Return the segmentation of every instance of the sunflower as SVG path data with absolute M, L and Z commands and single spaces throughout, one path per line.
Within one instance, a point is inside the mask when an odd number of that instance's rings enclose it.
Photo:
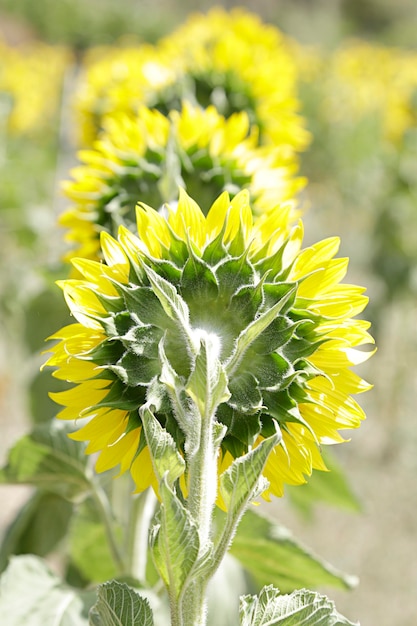
M 218 6 L 203 14 L 194 14 L 180 27 L 160 42 L 160 47 L 181 69 L 179 73 L 183 92 L 202 106 L 213 104 L 227 117 L 234 112 L 245 110 L 251 121 L 259 130 L 261 143 L 279 145 L 290 153 L 305 149 L 309 143 L 310 136 L 298 111 L 299 107 L 297 92 L 297 70 L 290 43 L 276 27 L 262 22 L 257 15 L 238 8 L 228 12 Z M 168 93 L 165 106 L 172 107 L 172 88 Z M 157 106 L 164 108 L 164 94 L 161 90 Z
M 362 120 L 376 121 L 382 139 L 397 146 L 401 143 L 407 130 L 416 126 L 416 116 L 415 95 L 417 91 L 417 74 L 415 70 L 417 59 L 415 51 L 400 50 L 396 48 L 355 41 L 350 41 L 336 51 L 329 60 L 327 74 L 324 83 L 327 93 L 324 98 L 326 116 L 333 123 L 344 126 L 348 121 L 356 126 Z
M 81 74 L 77 82 L 73 104 L 78 123 L 79 141 L 83 146 L 91 146 L 96 139 L 107 115 L 117 113 L 134 114 L 140 106 L 154 101 L 154 94 L 161 90 L 166 92 L 170 85 L 175 85 L 177 78 L 177 72 L 161 49 L 150 44 L 142 45 L 118 47 L 113 46 L 92 48 L 86 55 L 83 62 Z
M 1 123 L 6 122 L 7 131 L 14 135 L 31 135 L 51 129 L 51 120 L 58 120 L 61 93 L 66 72 L 73 62 L 70 50 L 62 46 L 51 46 L 39 42 L 16 46 L 11 46 L 0 38 L 0 101 Z
M 139 105 L 155 108 L 167 115 L 173 109 L 180 109 L 184 100 L 204 107 L 213 105 L 227 118 L 234 113 L 245 111 L 252 125 L 259 129 L 259 139 L 262 144 L 279 145 L 288 155 L 306 148 L 311 138 L 300 115 L 297 93 L 297 73 L 290 45 L 277 28 L 261 22 L 257 16 L 241 9 L 228 12 L 216 7 L 206 14 L 194 14 L 181 26 L 154 46 L 142 46 L 98 51 L 87 58 L 74 102 L 75 109 L 78 113 L 84 145 L 89 146 L 101 129 L 104 115 L 122 112 L 135 114 Z
M 203 109 L 185 102 L 181 111 L 172 111 L 168 117 L 157 111 L 142 106 L 135 117 L 122 114 L 107 117 L 103 134 L 92 150 L 85 150 L 78 153 L 82 164 L 72 170 L 73 180 L 64 184 L 64 193 L 74 203 L 60 218 L 61 225 L 67 228 L 66 240 L 76 247 L 75 254 L 97 260 L 99 253 L 99 234 L 102 229 L 115 237 L 121 223 L 130 228 L 135 228 L 135 203 L 138 198 L 159 209 L 167 202 L 177 201 L 179 184 L 195 196 L 206 213 L 209 207 L 204 198 L 215 197 L 226 189 L 232 195 L 242 188 L 249 188 L 254 211 L 260 213 L 284 201 L 290 201 L 304 184 L 304 179 L 296 177 L 296 165 L 293 159 L 284 158 L 279 149 L 258 147 L 256 131 L 249 132 L 249 120 L 246 112 L 236 113 L 226 119 L 213 106 Z M 75 256 L 71 249 L 67 258 Z
M 303 230 L 301 221 L 290 230 L 287 205 L 267 213 L 254 222 L 248 192 L 244 190 L 231 199 L 224 191 L 206 213 L 182 190 L 176 207 L 168 208 L 167 219 L 146 205 L 137 205 L 137 236 L 121 225 L 117 240 L 105 232 L 101 233 L 101 247 L 105 263 L 79 258 L 71 261 L 84 278 L 60 281 L 67 303 L 76 321 L 50 337 L 57 341 L 46 364 L 55 368 L 54 375 L 75 385 L 68 390 L 50 395 L 63 408 L 58 417 L 65 420 L 90 419 L 71 436 L 76 440 L 88 441 L 87 453 L 98 453 L 97 468 L 99 472 L 119 466 L 121 472 L 130 471 L 139 492 L 156 483 L 138 409 L 155 396 L 155 416 L 173 437 L 180 451 L 185 454 L 184 435 L 178 424 L 164 370 L 167 361 L 185 391 L 195 358 L 192 346 L 203 331 L 218 338 L 219 358 L 227 375 L 230 397 L 219 405 L 215 418 L 227 427 L 221 448 L 218 466 L 222 469 L 274 432 L 278 422 L 283 438 L 269 457 L 264 472 L 270 484 L 263 497 L 282 496 L 285 484 L 302 484 L 314 469 L 325 469 L 319 446 L 345 441 L 338 431 L 358 427 L 365 415 L 351 395 L 365 391 L 370 386 L 350 369 L 368 358 L 371 353 L 356 348 L 372 342 L 367 322 L 356 318 L 368 302 L 361 287 L 341 283 L 346 273 L 348 260 L 335 258 L 340 241 L 333 237 L 301 250 Z

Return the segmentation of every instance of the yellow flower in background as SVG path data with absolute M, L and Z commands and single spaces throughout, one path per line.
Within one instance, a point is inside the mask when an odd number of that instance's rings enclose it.
M 92 150 L 84 150 L 79 153 L 81 164 L 72 171 L 73 180 L 64 185 L 65 194 L 74 204 L 60 217 L 60 223 L 68 229 L 66 239 L 76 249 L 70 251 L 68 257 L 76 255 L 94 259 L 99 258 L 99 234 L 104 230 L 115 237 L 121 223 L 131 229 L 135 227 L 135 204 L 139 198 L 159 210 L 167 202 L 177 201 L 179 186 L 183 186 L 197 199 L 206 213 L 209 207 L 207 198 L 215 197 L 225 190 L 233 195 L 241 188 L 249 189 L 254 212 L 259 214 L 284 201 L 292 201 L 305 181 L 296 177 L 296 161 L 282 157 L 281 149 L 258 147 L 256 129 L 251 130 L 248 116 L 243 112 L 234 114 L 226 120 L 212 105 L 205 109 L 185 102 L 181 111 L 173 111 L 167 116 L 157 111 L 141 107 L 136 117 L 123 114 L 106 117 L 104 131 Z
M 260 143 L 279 145 L 287 155 L 306 148 L 310 137 L 298 112 L 299 106 L 297 95 L 297 74 L 289 43 L 276 27 L 262 23 L 256 15 L 240 10 L 227 12 L 219 8 L 204 14 L 193 16 L 169 36 L 160 41 L 156 47 L 149 46 L 121 49 L 109 49 L 90 54 L 86 59 L 84 77 L 80 82 L 74 105 L 80 120 L 84 145 L 89 145 L 102 126 L 102 118 L 106 113 L 130 112 L 134 115 L 141 104 L 157 109 L 166 115 L 173 109 L 180 109 L 184 100 L 205 107 L 213 105 L 226 117 L 245 110 L 251 125 L 258 127 Z
M 323 48 L 318 45 L 308 45 L 299 43 L 297 40 L 291 39 L 289 43 L 292 57 L 296 66 L 296 71 L 300 88 L 306 83 L 317 83 L 318 88 L 324 80 L 324 74 L 327 70 L 328 59 Z
M 193 14 L 185 23 L 159 44 L 178 64 L 183 63 L 183 73 L 188 81 L 190 95 L 203 106 L 213 104 L 226 117 L 236 111 L 245 110 L 251 121 L 259 130 L 261 143 L 278 145 L 291 152 L 302 150 L 309 144 L 310 137 L 304 126 L 304 121 L 298 113 L 300 107 L 297 94 L 297 72 L 290 43 L 276 27 L 262 22 L 258 16 L 239 8 L 228 12 L 217 6 L 205 14 Z
M 92 146 L 103 126 L 103 120 L 108 114 L 119 113 L 135 114 L 140 106 L 152 104 L 159 90 L 166 90 L 169 85 L 175 86 L 177 74 L 170 61 L 156 45 L 134 45 L 91 48 L 84 58 L 81 73 L 76 85 L 76 93 L 74 99 L 74 105 L 78 126 L 79 142 L 85 146 Z
M 358 427 L 365 415 L 351 395 L 365 391 L 370 386 L 350 369 L 371 356 L 357 347 L 372 343 L 367 322 L 355 318 L 368 303 L 361 287 L 342 283 L 349 261 L 335 257 L 340 241 L 332 237 L 302 250 L 302 222 L 291 229 L 287 204 L 254 220 L 247 190 L 239 193 L 232 199 L 224 191 L 205 214 L 183 190 L 176 205 L 168 209 L 167 219 L 146 205 L 137 205 L 137 236 L 121 225 L 116 239 L 104 232 L 100 235 L 104 263 L 83 259 L 73 259 L 73 264 L 83 277 L 59 282 L 75 321 L 51 337 L 57 341 L 46 364 L 55 368 L 54 376 L 74 384 L 71 389 L 50 395 L 64 407 L 57 417 L 67 420 L 88 419 L 71 437 L 88 442 L 87 453 L 98 453 L 97 471 L 119 467 L 121 472 L 130 471 L 139 491 L 156 484 L 138 410 L 151 395 L 157 419 L 169 431 L 184 454 L 184 436 L 177 423 L 165 372 L 167 362 L 185 390 L 194 360 L 192 347 L 204 331 L 218 338 L 219 357 L 227 375 L 230 398 L 220 404 L 215 418 L 227 426 L 219 460 L 221 470 L 271 434 L 278 422 L 283 439 L 269 457 L 264 472 L 270 483 L 264 498 L 283 495 L 284 484 L 302 484 L 314 469 L 324 469 L 319 446 L 344 441 L 339 431 Z
M 39 42 L 13 47 L 0 40 L 0 116 L 5 115 L 6 121 L 6 127 L 12 134 L 28 134 L 44 131 L 51 126 L 51 119 L 58 119 L 58 115 L 65 73 L 72 63 L 72 55 L 68 49 L 60 46 L 51 46 Z
M 383 138 L 394 143 L 400 141 L 408 128 L 416 127 L 417 123 L 416 97 L 417 91 L 417 54 L 413 51 L 407 51 L 364 42 L 352 41 L 343 45 L 330 57 L 324 80 L 327 96 L 324 101 L 325 112 L 329 119 L 344 123 L 348 120 L 355 122 L 367 116 L 373 117 L 379 121 Z

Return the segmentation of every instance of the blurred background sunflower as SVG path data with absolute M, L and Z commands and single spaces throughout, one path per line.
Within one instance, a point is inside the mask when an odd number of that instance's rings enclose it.
M 337 450 L 337 462 L 343 467 L 363 510 L 359 516 L 335 509 L 324 501 L 320 483 L 313 486 L 314 507 L 301 498 L 304 517 L 285 499 L 274 505 L 274 513 L 324 556 L 360 577 L 361 585 L 349 595 L 332 592 L 339 610 L 370 624 L 415 626 L 417 618 L 414 596 L 417 568 L 410 546 L 415 542 L 415 484 L 417 433 L 414 424 L 416 350 L 417 214 L 417 8 L 413 0 L 314 0 L 266 0 L 240 3 L 240 20 L 228 25 L 228 37 L 220 35 L 236 2 L 223 2 L 217 10 L 211 2 L 78 0 L 0 0 L 0 325 L 0 400 L 3 458 L 9 446 L 34 423 L 51 420 L 57 410 L 46 391 L 63 389 L 47 372 L 38 373 L 45 336 L 69 322 L 67 311 L 54 281 L 68 271 L 62 267 L 62 229 L 57 229 L 57 218 L 71 208 L 59 185 L 77 165 L 77 148 L 95 149 L 90 142 L 102 126 L 102 117 L 123 103 L 126 115 L 135 115 L 139 98 L 163 114 L 173 102 L 179 111 L 184 91 L 190 88 L 198 104 L 215 105 L 226 119 L 243 108 L 267 145 L 265 127 L 281 106 L 288 124 L 273 131 L 280 139 L 283 159 L 292 160 L 298 176 L 309 179 L 298 197 L 304 211 L 306 243 L 341 234 L 341 256 L 350 256 L 349 282 L 366 285 L 370 299 L 368 313 L 379 348 L 378 355 L 359 372 L 377 388 L 363 400 L 368 419 L 350 445 Z M 28 493 L 25 489 L 1 488 L 3 529 Z M 234 51 L 240 49 L 246 61 L 231 72 Z M 190 39 L 198 38 L 198 57 L 188 54 Z M 272 40 L 278 51 L 274 61 L 266 61 Z M 194 12 L 208 12 L 212 34 L 208 36 L 207 21 Z M 140 58 L 140 76 L 131 71 Z M 267 22 L 274 30 L 263 30 L 259 23 Z M 296 487 L 290 498 L 296 503 L 298 496 Z M 279 83 L 286 88 L 275 97 Z

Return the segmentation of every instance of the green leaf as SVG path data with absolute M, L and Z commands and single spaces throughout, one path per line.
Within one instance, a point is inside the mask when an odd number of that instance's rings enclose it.
M 272 583 L 286 593 L 300 587 L 315 588 L 319 586 L 328 585 L 349 590 L 357 584 L 357 579 L 340 571 L 312 552 L 296 540 L 288 529 L 260 514 L 252 509 L 246 512 L 241 521 L 231 547 L 230 552 L 245 568 L 259 588 L 266 584 Z
M 133 387 L 146 385 L 159 373 L 160 369 L 158 358 L 148 358 L 145 356 L 139 356 L 132 352 L 126 351 L 123 355 L 117 362 L 115 365 L 108 365 L 106 369 L 113 371 L 120 379 L 124 384 Z
M 180 427 L 189 440 L 195 439 L 197 414 L 196 408 L 189 406 L 191 404 L 185 393 L 185 388 L 183 380 L 174 369 L 166 355 L 163 340 L 159 345 L 159 356 L 161 364 L 161 374 L 159 378 L 160 382 L 165 385 L 170 398 L 174 413 Z
M 190 514 L 178 498 L 169 487 L 165 479 L 160 482 L 160 491 L 162 502 L 160 512 L 160 524 L 151 529 L 151 544 L 154 560 L 159 572 L 171 594 L 178 598 L 197 560 L 200 546 L 198 529 Z
M 100 583 L 110 579 L 119 573 L 113 560 L 109 547 L 106 532 L 93 501 L 88 499 L 77 508 L 71 521 L 69 532 L 69 551 L 71 560 L 86 581 L 90 581 L 96 583 Z
M 132 318 L 141 324 L 147 324 L 159 327 L 161 329 L 165 330 L 167 325 L 168 319 L 157 297 L 150 287 L 124 286 L 118 285 L 118 288 L 122 291 L 126 306 Z
M 214 415 L 219 404 L 225 402 L 229 399 L 230 395 L 227 385 L 227 377 L 223 368 L 219 360 L 220 344 L 220 340 L 217 335 L 206 333 L 200 335 L 200 349 L 195 361 L 194 367 L 187 383 L 186 390 L 187 394 L 191 397 L 198 408 L 201 416 L 209 419 Z
M 198 307 L 202 303 L 212 302 L 218 298 L 218 287 L 216 277 L 213 271 L 208 264 L 191 252 L 183 268 L 181 279 L 181 289 L 183 294 L 186 289 L 193 297 L 193 301 L 198 302 Z
M 151 609 L 147 599 L 142 597 L 133 589 L 126 584 L 115 581 L 111 581 L 98 586 L 98 598 L 96 604 L 91 608 L 89 616 L 90 620 L 90 626 L 154 626 L 153 617 Z
M 189 311 L 187 303 L 181 297 L 175 288 L 171 283 L 160 276 L 148 266 L 144 266 L 148 278 L 151 284 L 153 291 L 160 302 L 167 316 L 177 324 L 179 325 L 189 342 L 189 348 L 195 348 L 192 340 L 192 336 L 189 318 Z
M 230 381 L 229 385 L 231 393 L 231 397 L 228 405 L 238 412 L 251 414 L 258 413 L 262 406 L 262 396 L 258 386 L 258 382 L 251 372 L 244 372 L 240 374 L 233 376 Z
M 296 287 L 290 283 L 286 292 L 276 304 L 269 308 L 260 315 L 241 332 L 237 340 L 236 345 L 232 354 L 226 365 L 226 371 L 229 377 L 233 375 L 240 362 L 248 348 L 275 319 L 280 313 L 295 292 Z
M 177 479 L 185 472 L 185 461 L 179 453 L 173 438 L 160 424 L 146 404 L 140 409 L 140 413 L 148 446 L 150 451 L 155 472 L 160 482 L 165 475 L 168 484 L 172 486 Z
M 240 249 L 238 258 L 228 258 L 220 263 L 216 269 L 216 277 L 219 284 L 219 291 L 224 293 L 228 296 L 237 292 L 241 287 L 253 284 L 254 280 L 255 272 L 253 268 L 247 260 L 247 253 Z M 229 254 L 233 254 L 233 253 L 229 245 Z
M 303 322 L 293 322 L 287 317 L 282 315 L 274 319 L 269 326 L 259 335 L 254 344 L 255 350 L 257 354 L 270 354 L 282 346 L 283 346 L 292 338 L 298 327 Z
M 314 506 L 321 501 L 336 507 L 353 512 L 360 512 L 362 507 L 356 496 L 353 492 L 344 473 L 342 468 L 334 456 L 328 450 L 323 448 L 322 453 L 326 466 L 331 471 L 327 472 L 315 471 L 306 484 L 295 487 L 291 486 L 287 487 L 287 493 L 292 503 L 297 509 L 306 519 L 311 520 L 314 514 Z
M 325 596 L 304 589 L 296 591 L 289 595 L 280 595 L 279 590 L 270 585 L 263 588 L 258 596 L 245 595 L 240 598 L 240 626 L 302 626 L 355 626 L 355 624 L 349 621 L 338 613 L 333 602 Z
M 150 324 L 140 326 L 137 325 L 130 328 L 127 333 L 120 337 L 123 344 L 126 348 L 137 356 L 151 358 L 158 358 L 158 343 L 162 336 L 161 329 Z
M 45 556 L 55 549 L 58 543 L 65 537 L 73 508 L 70 502 L 55 494 L 37 491 L 22 507 L 7 529 L 0 550 L 0 572 L 6 567 L 8 557 L 12 554 L 26 554 L 30 553 L 40 556 Z
M 238 318 L 244 320 L 248 324 L 253 320 L 257 312 L 263 301 L 263 286 L 264 280 L 261 280 L 255 284 L 246 284 L 235 292 L 230 301 L 230 310 L 236 313 L 240 317 Z
M 7 462 L 0 472 L 0 482 L 5 483 L 33 485 L 47 491 L 56 493 L 69 500 L 77 499 L 87 494 L 90 490 L 90 480 L 87 470 L 87 459 L 84 453 L 85 447 L 82 443 L 71 440 L 67 435 L 71 430 L 67 425 L 55 421 L 48 424 L 40 424 L 29 434 L 20 439 L 9 452 Z
M 261 480 L 262 472 L 269 455 L 273 449 L 280 441 L 280 434 L 276 433 L 268 438 L 263 440 L 258 446 L 245 455 L 234 460 L 230 467 L 220 476 L 220 492 L 223 499 L 229 515 L 234 518 L 242 513 L 249 501 L 257 497 L 266 489 L 265 481 Z
M 3 622 L 9 626 L 63 626 L 88 626 L 86 615 L 90 604 L 88 595 L 80 593 L 64 584 L 60 580 L 49 568 L 46 563 L 36 556 L 25 556 L 12 557 L 8 567 L 0 578 L 0 614 Z

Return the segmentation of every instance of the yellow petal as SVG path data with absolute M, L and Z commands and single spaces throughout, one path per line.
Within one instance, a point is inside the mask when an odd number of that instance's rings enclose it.
M 307 248 L 300 253 L 290 273 L 289 280 L 298 280 L 302 278 L 319 267 L 324 263 L 332 259 L 339 249 L 340 243 L 340 239 L 337 237 L 333 237 L 321 241 Z
M 111 469 L 116 466 L 123 463 L 126 454 L 130 459 L 132 444 L 137 441 L 137 434 L 133 430 L 129 433 L 122 434 L 116 442 L 109 445 L 101 451 L 101 452 L 96 463 L 96 471 L 100 473 L 107 470 Z
M 78 407 L 80 410 L 86 407 L 94 406 L 98 403 L 107 395 L 111 381 L 102 379 L 95 379 L 97 380 L 87 381 L 80 384 L 71 389 L 58 392 L 52 392 L 48 395 L 58 404 L 70 407 Z
M 151 459 L 149 450 L 146 446 L 132 463 L 131 470 L 131 474 L 136 486 L 136 493 L 144 491 L 155 482 L 155 478 Z
M 90 441 L 94 442 L 103 437 L 110 438 L 115 430 L 126 423 L 125 422 L 128 412 L 119 410 L 110 410 L 106 407 L 102 407 L 96 410 L 90 420 L 83 426 L 69 436 L 76 441 Z
M 325 293 L 330 290 L 342 280 L 346 274 L 348 263 L 348 258 L 336 259 L 325 263 L 324 266 L 316 270 L 309 276 L 301 281 L 297 293 L 297 295 L 302 298 L 315 298 Z
M 72 261 L 73 266 L 90 282 L 94 284 L 97 288 L 96 291 L 109 296 L 117 296 L 119 295 L 113 283 L 109 279 L 113 278 L 122 282 L 116 272 L 112 272 L 110 268 L 102 263 L 87 259 L 79 258 L 73 258 Z M 123 282 L 127 282 L 124 279 Z
M 108 266 L 119 271 L 122 280 L 127 281 L 129 272 L 129 262 L 122 248 L 118 242 L 103 230 L 100 235 L 100 243 L 104 258 Z
M 197 203 L 191 198 L 184 189 L 180 188 L 178 205 L 175 210 L 171 208 L 169 210 L 168 222 L 177 236 L 184 241 L 190 240 L 194 242 L 199 250 L 202 249 L 206 241 L 205 217 Z

